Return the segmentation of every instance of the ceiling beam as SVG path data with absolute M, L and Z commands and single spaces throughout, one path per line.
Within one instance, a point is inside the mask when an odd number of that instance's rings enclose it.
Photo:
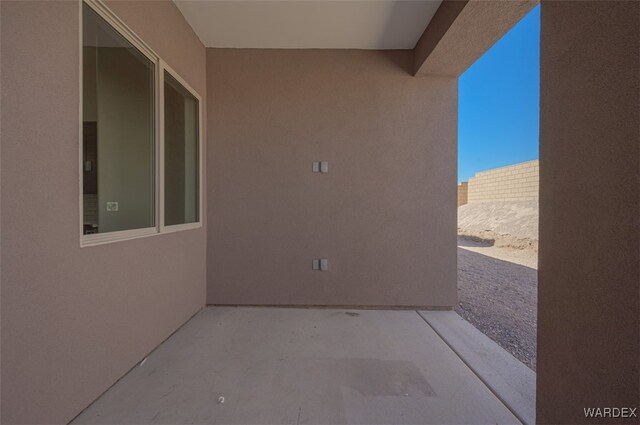
M 444 0 L 417 43 L 414 49 L 414 75 L 428 75 L 459 76 L 517 23 L 534 7 L 538 4 L 539 0 L 513 0 L 509 1 L 465 0 Z

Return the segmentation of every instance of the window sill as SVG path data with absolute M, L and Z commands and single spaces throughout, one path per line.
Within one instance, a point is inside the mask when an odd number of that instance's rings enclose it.
M 162 227 L 161 234 L 164 233 L 170 233 L 180 231 L 201 228 L 203 223 L 199 222 L 194 222 L 196 223 L 189 223 L 174 225 L 166 226 Z
M 100 234 L 100 233 L 85 235 L 81 235 L 80 242 L 80 248 L 88 247 L 143 238 L 151 236 L 177 232 L 187 230 L 201 228 L 203 223 L 199 222 L 197 223 L 190 223 L 178 225 L 174 225 L 165 227 L 164 226 L 160 232 L 157 227 L 119 231 L 104 233 Z
M 93 246 L 116 242 L 130 240 L 159 234 L 157 227 L 153 227 L 149 228 L 137 229 L 103 233 L 99 233 L 86 235 L 82 235 L 80 241 L 80 246 L 82 247 Z

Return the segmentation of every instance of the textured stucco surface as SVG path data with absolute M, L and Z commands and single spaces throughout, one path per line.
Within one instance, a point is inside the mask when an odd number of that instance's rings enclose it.
M 66 423 L 200 308 L 205 300 L 205 273 L 206 228 L 82 249 L 79 245 L 78 129 L 79 123 L 79 4 L 75 2 L 4 2 L 0 3 L 1 24 L 2 192 L 2 299 L 1 303 L 2 359 L 2 423 Z M 205 96 L 205 50 L 172 2 L 108 2 L 114 11 L 201 94 Z
M 208 304 L 233 304 L 412 306 L 453 306 L 456 301 L 456 181 L 457 79 L 445 77 L 415 79 L 405 71 L 412 64 L 412 51 L 300 50 L 245 50 L 207 49 L 209 201 L 208 272 Z M 329 174 L 312 174 L 312 161 L 329 161 Z M 313 258 L 328 258 L 328 272 L 312 271 Z
M 460 0 L 456 1 L 450 0 L 444 0 L 441 4 L 431 20 L 418 40 L 413 50 L 414 55 L 411 73 L 417 73 L 427 59 L 442 40 L 456 20 L 458 16 L 467 5 L 469 0 Z
M 585 418 L 583 407 L 635 407 L 639 406 L 640 312 L 639 298 L 640 282 L 640 202 L 640 115 L 639 98 L 640 2 L 560 2 L 550 1 L 542 4 L 541 19 L 540 216 L 537 415 L 538 423 L 599 423 L 607 420 Z M 609 423 L 637 423 L 637 418 L 626 421 L 618 417 Z
M 459 76 L 482 55 L 536 5 L 540 0 L 514 0 L 510 1 L 492 0 L 477 0 L 463 1 L 445 0 L 441 5 L 416 45 L 414 52 L 413 72 L 417 75 L 442 75 Z

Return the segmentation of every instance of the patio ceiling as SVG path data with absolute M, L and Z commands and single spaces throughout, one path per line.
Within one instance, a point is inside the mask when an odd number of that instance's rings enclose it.
M 442 0 L 416 1 L 332 1 L 327 0 L 281 1 L 211 1 L 177 0 L 174 2 L 206 47 L 227 48 L 277 48 L 294 49 L 317 48 L 358 49 L 412 49 L 433 17 Z

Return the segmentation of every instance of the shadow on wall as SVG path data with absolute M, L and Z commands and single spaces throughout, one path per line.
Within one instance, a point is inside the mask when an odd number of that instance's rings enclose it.
M 384 49 L 388 49 L 389 40 L 398 39 L 398 30 L 404 28 L 410 31 L 414 28 L 407 27 L 406 22 L 407 15 L 415 14 L 415 3 L 402 1 L 398 2 L 393 2 L 389 16 L 384 28 L 380 35 L 380 41 L 378 44 Z M 393 62 L 409 75 L 413 76 L 414 59 L 414 55 L 412 50 L 414 46 L 408 49 L 382 50 L 383 55 Z M 426 10 L 432 7 L 428 2 L 424 2 L 423 6 Z

